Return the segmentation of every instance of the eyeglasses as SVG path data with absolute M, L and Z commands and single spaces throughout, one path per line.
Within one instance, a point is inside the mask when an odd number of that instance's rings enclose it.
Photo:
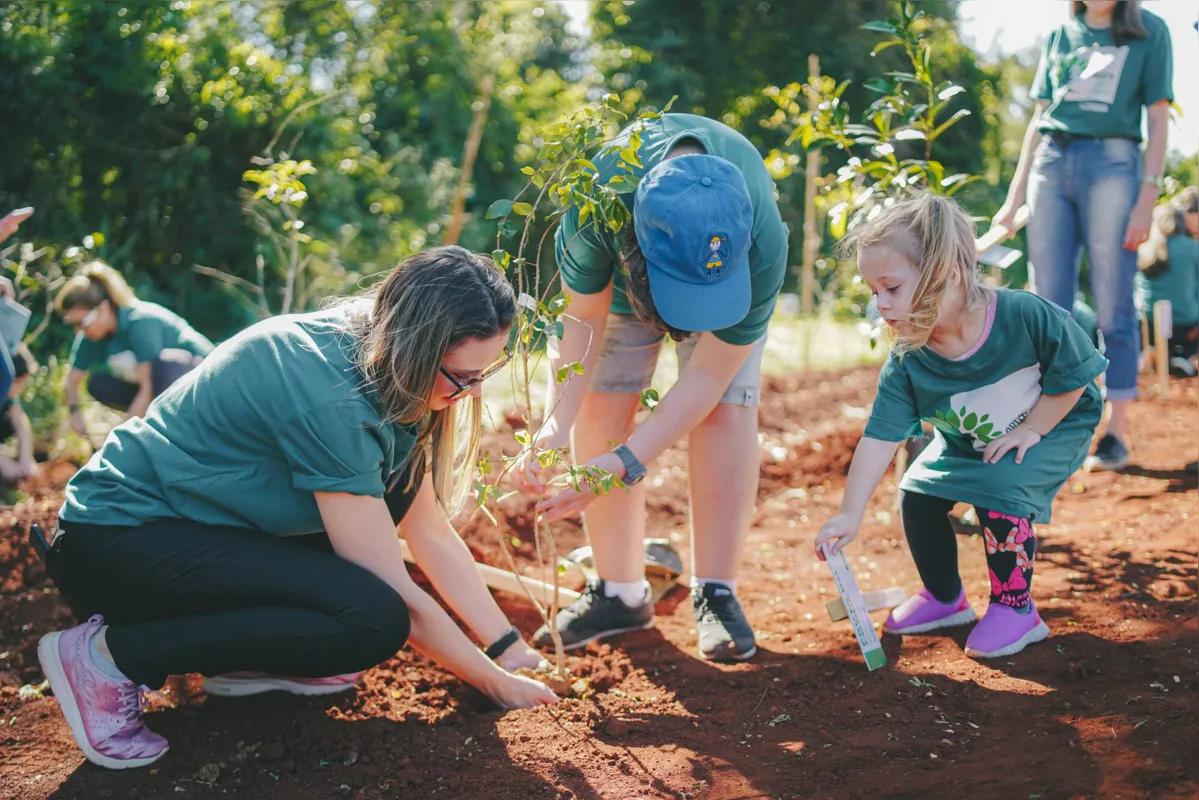
M 456 387 L 456 391 L 449 396 L 448 400 L 456 400 L 472 390 L 484 381 L 502 369 L 512 358 L 511 348 L 505 347 L 501 358 L 478 374 L 470 378 L 464 378 L 455 375 L 442 366 L 440 368 L 441 373 Z
M 74 327 L 78 330 L 81 330 L 86 328 L 93 324 L 98 318 L 101 310 L 100 305 L 88 312 Z

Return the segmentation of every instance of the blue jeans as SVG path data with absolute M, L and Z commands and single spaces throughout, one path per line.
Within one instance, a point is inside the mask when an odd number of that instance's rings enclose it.
M 1077 290 L 1082 249 L 1086 249 L 1096 313 L 1109 363 L 1105 381 L 1108 400 L 1131 400 L 1137 396 L 1138 350 L 1138 320 L 1133 297 L 1134 278 L 1137 272 L 1136 252 L 1123 249 L 1124 235 L 1134 206 L 1140 194 L 1141 162 L 1139 144 L 1129 139 L 1078 139 L 1064 147 L 1045 137 L 1037 150 L 1029 178 L 1028 199 L 1030 214 L 1027 232 L 1032 290 L 1070 312 Z

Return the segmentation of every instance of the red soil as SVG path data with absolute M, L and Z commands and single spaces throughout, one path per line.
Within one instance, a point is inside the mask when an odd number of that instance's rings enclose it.
M 1198 729 L 1196 481 L 1181 468 L 1199 453 L 1196 383 L 1176 384 L 1166 400 L 1152 395 L 1134 407 L 1138 467 L 1122 475 L 1076 475 L 1061 492 L 1054 525 L 1043 529 L 1034 592 L 1053 637 L 1010 659 L 983 664 L 963 657 L 965 629 L 941 636 L 883 637 L 889 666 L 868 673 L 847 623 L 828 623 L 822 604 L 834 592 L 828 571 L 812 556 L 811 541 L 821 522 L 837 509 L 848 463 L 872 395 L 874 371 L 770 380 L 762 408 L 762 486 L 738 586 L 762 652 L 749 663 L 720 667 L 695 658 L 694 626 L 684 592 L 675 592 L 659 604 L 656 629 L 591 647 L 568 664 L 595 692 L 546 710 L 500 713 L 479 694 L 407 650 L 369 673 L 358 692 L 334 700 L 270 696 L 237 700 L 206 699 L 195 677 L 174 679 L 148 720 L 173 743 L 170 755 L 150 770 L 110 773 L 83 762 L 52 698 L 21 699 L 17 687 L 42 680 L 35 653 L 37 637 L 71 620 L 26 542 L 29 522 L 51 525 L 71 466 L 55 466 L 27 490 L 33 498 L 0 513 L 0 798 L 373 798 L 415 796 L 510 798 L 761 797 L 1195 797 L 1199 788 L 1193 733 Z M 893 484 L 879 491 L 867 525 L 852 551 L 862 589 L 920 585 L 893 511 Z M 685 449 L 667 453 L 651 470 L 650 535 L 674 537 L 686 554 Z M 982 542 L 961 526 L 962 575 L 976 608 L 983 610 L 987 588 Z M 534 562 L 527 507 L 511 500 L 499 533 L 523 539 L 516 558 L 524 568 Z M 478 558 L 505 567 L 495 529 L 476 518 L 463 533 Z M 525 600 L 501 596 L 505 609 L 527 634 L 540 622 Z M 578 526 L 560 526 L 561 552 L 584 542 Z

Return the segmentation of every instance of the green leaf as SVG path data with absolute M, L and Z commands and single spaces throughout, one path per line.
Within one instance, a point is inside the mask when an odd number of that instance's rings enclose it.
M 527 447 L 530 443 L 531 439 L 528 430 L 521 429 L 514 432 L 514 438 L 523 446 Z
M 863 84 L 866 89 L 882 94 L 887 94 L 891 92 L 893 88 L 892 84 L 880 78 L 872 78 Z
M 973 433 L 980 439 L 986 440 L 991 434 L 994 429 L 993 423 L 987 423 L 979 426 Z
M 963 427 L 969 430 L 973 430 L 978 422 L 977 415 L 974 413 L 969 413 L 963 421 Z
M 514 205 L 513 201 L 506 199 L 501 199 L 493 202 L 488 209 L 485 216 L 486 219 L 492 219 L 506 216 L 512 212 Z
M 522 543 L 519 537 L 513 535 L 509 537 L 509 543 L 513 549 L 519 549 Z
M 530 166 L 525 166 L 520 170 L 522 174 L 529 176 L 534 175 L 536 171 Z
M 580 375 L 584 374 L 584 368 L 582 362 L 578 361 L 574 361 L 576 362 L 571 362 L 568 366 L 570 370 L 576 374 Z
M 872 58 L 887 49 L 894 46 L 901 45 L 903 41 L 897 40 L 891 40 L 882 42 L 875 46 L 871 53 Z
M 954 410 L 950 409 L 945 413 L 944 418 L 955 430 L 960 428 L 960 417 Z
M 555 373 L 555 381 L 560 384 L 564 382 L 568 376 L 570 371 L 569 366 L 564 366 L 557 369 Z
M 637 168 L 642 168 L 643 166 L 638 156 L 637 150 L 631 146 L 620 149 L 620 158 L 625 162 Z
M 861 29 L 889 34 L 893 36 L 898 36 L 900 32 L 899 28 L 895 25 L 891 23 L 879 20 L 874 20 L 861 25 Z
M 506 250 L 499 249 L 492 251 L 492 258 L 496 265 L 501 269 L 506 269 L 510 263 L 510 255 Z
M 533 212 L 533 208 L 532 204 L 523 202 L 512 203 L 512 212 L 520 216 L 530 216 Z
M 970 115 L 971 112 L 967 109 L 960 109 L 951 117 L 928 134 L 928 141 L 933 142 L 944 132 L 963 118 Z

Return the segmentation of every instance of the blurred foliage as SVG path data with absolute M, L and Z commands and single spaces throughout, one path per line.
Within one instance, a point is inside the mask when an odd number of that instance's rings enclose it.
M 776 180 L 783 217 L 791 228 L 791 263 L 801 263 L 804 185 L 801 155 L 784 144 L 792 129 L 778 118 L 806 111 L 806 100 L 800 98 L 794 108 L 783 108 L 761 88 L 803 84 L 808 80 L 808 54 L 818 54 L 821 72 L 847 82 L 841 100 L 851 108 L 866 109 L 879 97 L 866 84 L 888 72 L 912 70 L 907 58 L 895 47 L 870 55 L 879 41 L 878 33 L 862 28 L 869 22 L 895 16 L 897 4 L 891 0 L 859 0 L 847 3 L 828 3 L 817 0 L 770 0 L 754 3 L 730 3 L 719 0 L 593 0 L 595 64 L 603 72 L 607 86 L 622 94 L 626 112 L 644 105 L 660 108 L 671 96 L 679 95 L 675 110 L 712 116 L 741 131 L 761 150 Z M 970 114 L 937 141 L 938 157 L 948 174 L 984 175 L 987 182 L 969 186 L 958 198 L 976 213 L 989 215 L 1000 205 L 1005 187 L 995 188 L 1000 178 L 998 133 L 1004 108 L 998 99 L 1009 94 L 1001 68 L 985 65 L 959 38 L 955 27 L 956 1 L 932 0 L 919 3 L 921 34 L 935 53 L 931 68 L 938 82 L 951 81 L 968 90 L 949 100 L 948 115 L 964 109 Z M 846 164 L 847 156 L 830 149 L 822 152 L 823 173 L 832 173 Z M 796 281 L 792 275 L 784 289 L 793 292 Z
M 216 339 L 227 336 L 259 315 L 255 303 L 229 313 L 229 282 L 212 279 L 212 271 L 258 284 L 258 256 L 263 256 L 270 307 L 277 308 L 286 289 L 287 259 L 277 259 L 273 239 L 248 212 L 241 179 L 253 158 L 278 154 L 314 164 L 304 230 L 311 259 L 305 272 L 324 292 L 341 291 L 436 239 L 443 228 L 481 75 L 494 74 L 496 87 L 473 183 L 463 244 L 482 250 L 487 237 L 480 214 L 497 197 L 512 195 L 523 182 L 518 164 L 532 157 L 539 127 L 579 102 L 584 91 L 574 57 L 583 45 L 566 33 L 566 15 L 555 3 L 520 0 L 485 2 L 348 3 L 335 0 L 209 2 L 202 0 L 16 0 L 0 5 L 0 136 L 0 207 L 32 205 L 38 210 L 20 234 L 37 242 L 70 242 L 97 231 L 104 239 L 94 252 L 124 272 L 140 295 L 170 306 Z M 46 344 L 61 350 L 71 333 L 58 325 Z

